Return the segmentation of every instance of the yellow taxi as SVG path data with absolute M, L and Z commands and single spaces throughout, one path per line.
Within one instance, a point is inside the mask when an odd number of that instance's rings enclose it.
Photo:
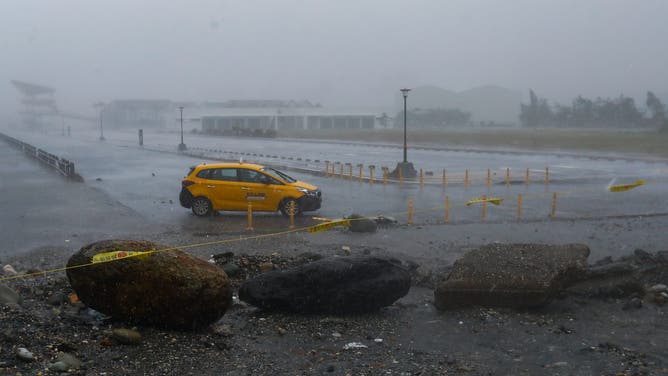
M 202 164 L 190 168 L 188 175 L 182 180 L 182 189 L 180 195 L 180 204 L 186 208 L 190 208 L 195 215 L 200 216 L 210 215 L 215 211 L 246 211 L 250 201 L 253 211 L 281 212 L 284 216 L 289 216 L 291 208 L 294 208 L 294 214 L 297 215 L 305 211 L 314 211 L 321 207 L 322 197 L 321 192 L 316 186 L 297 180 L 282 172 L 259 164 L 241 163 L 232 163 Z

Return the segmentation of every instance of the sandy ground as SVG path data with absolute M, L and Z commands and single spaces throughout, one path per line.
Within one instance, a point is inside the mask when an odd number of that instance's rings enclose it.
M 58 293 L 68 296 L 72 291 L 62 271 L 42 277 L 2 282 L 22 295 L 23 305 L 0 308 L 0 373 L 12 375 L 56 374 L 48 369 L 60 350 L 72 354 L 84 363 L 75 374 L 106 375 L 136 374 L 195 375 L 311 375 L 434 375 L 457 374 L 473 375 L 538 374 L 570 375 L 629 374 L 668 374 L 668 322 L 665 318 L 665 307 L 646 302 L 640 308 L 624 309 L 629 299 L 600 298 L 593 299 L 567 295 L 538 311 L 475 308 L 439 313 L 433 306 L 433 292 L 428 283 L 416 284 L 405 298 L 375 314 L 349 316 L 291 315 L 265 312 L 237 303 L 214 327 L 198 332 L 178 332 L 138 326 L 144 340 L 138 346 L 107 344 L 108 330 L 129 325 L 106 320 L 82 306 L 66 303 L 50 304 L 48 300 Z M 342 254 L 342 246 L 350 246 L 352 254 L 384 255 L 419 264 L 421 272 L 434 278 L 466 250 L 492 241 L 561 243 L 584 242 L 592 248 L 590 262 L 607 256 L 620 256 L 641 248 L 651 252 L 665 249 L 667 217 L 602 218 L 576 221 L 406 226 L 384 227 L 374 234 L 354 234 L 342 229 L 318 234 L 291 234 L 278 237 L 194 248 L 187 251 L 204 258 L 227 251 L 267 255 L 275 252 L 288 257 L 311 251 L 325 256 Z M 142 216 L 87 185 L 72 184 L 1 147 L 4 158 L 15 158 L 0 170 L 0 191 L 22 194 L 25 200 L 2 201 L 2 208 L 23 208 L 26 214 L 18 219 L 4 217 L 0 263 L 13 265 L 17 271 L 44 270 L 62 266 L 72 253 L 88 242 L 114 237 L 154 240 L 171 246 L 238 238 L 243 234 L 222 231 L 216 225 L 217 218 L 205 219 L 181 231 L 159 229 L 144 220 Z M 18 232 L 27 227 L 35 230 L 30 243 L 13 244 L 12 231 Z M 60 209 L 80 204 L 77 219 L 58 220 Z M 14 354 L 22 346 L 34 353 L 35 361 L 21 361 Z M 54 189 L 40 191 L 36 200 L 29 189 L 36 184 L 47 184 Z M 360 342 L 368 347 L 344 351 L 345 343 Z

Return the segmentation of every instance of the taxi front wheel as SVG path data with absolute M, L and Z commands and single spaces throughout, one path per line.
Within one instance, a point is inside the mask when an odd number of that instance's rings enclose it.
M 289 217 L 292 209 L 293 211 L 294 209 L 293 215 L 296 216 L 301 214 L 301 209 L 299 204 L 296 200 L 292 199 L 287 199 L 283 200 L 279 208 L 281 212 L 285 217 Z M 293 203 L 295 204 L 290 204 Z
M 210 215 L 212 211 L 212 206 L 210 202 L 207 198 L 203 197 L 197 197 L 192 201 L 192 205 L 191 207 L 192 211 L 195 215 L 200 217 Z

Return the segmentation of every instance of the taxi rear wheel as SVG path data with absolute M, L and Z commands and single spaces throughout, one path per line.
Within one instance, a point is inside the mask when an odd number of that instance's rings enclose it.
M 289 217 L 291 212 L 292 207 L 294 210 L 294 214 L 292 215 L 296 216 L 301 214 L 301 209 L 299 204 L 296 200 L 292 199 L 286 199 L 284 200 L 283 200 L 279 208 L 281 212 L 285 217 Z M 294 203 L 293 206 L 291 206 L 291 203 Z
M 200 217 L 210 215 L 212 211 L 212 206 L 210 202 L 207 198 L 203 197 L 196 197 L 192 202 L 191 207 L 192 211 L 195 215 Z

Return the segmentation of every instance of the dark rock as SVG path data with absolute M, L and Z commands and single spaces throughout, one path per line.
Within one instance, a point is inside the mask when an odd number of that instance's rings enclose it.
M 238 275 L 239 274 L 241 270 L 239 266 L 237 264 L 233 263 L 227 263 L 222 266 L 223 271 L 230 277 L 234 277 Z
M 170 250 L 77 268 L 67 270 L 68 279 L 80 300 L 90 307 L 114 318 L 133 322 L 180 329 L 190 329 L 206 326 L 218 320 L 232 303 L 232 292 L 228 278 L 222 270 L 203 260 L 177 250 Z M 91 263 L 93 256 L 97 254 L 116 251 L 133 252 L 165 249 L 168 248 L 151 242 L 143 241 L 110 240 L 90 244 L 84 247 L 70 258 L 67 267 Z
M 61 305 L 63 303 L 67 302 L 68 300 L 67 296 L 64 293 L 60 292 L 55 292 L 51 294 L 47 300 L 48 304 L 55 306 Z
M 581 244 L 555 245 L 527 244 L 492 244 L 468 252 L 454 264 L 452 270 L 446 279 L 440 283 L 434 293 L 436 307 L 442 310 L 452 308 L 477 305 L 488 307 L 496 306 L 521 308 L 536 307 L 549 303 L 560 291 L 578 279 L 586 271 L 589 248 Z
M 642 306 L 642 300 L 636 297 L 634 297 L 626 303 L 625 304 L 622 309 L 624 310 L 637 309 L 641 308 Z
M 336 257 L 327 258 L 284 271 L 272 271 L 245 282 L 238 291 L 240 299 L 261 308 L 302 313 L 353 313 L 374 311 L 389 305 L 406 294 L 410 287 L 410 275 L 401 265 L 383 258 L 364 256 Z
M 365 233 L 374 232 L 377 230 L 377 226 L 376 222 L 372 219 L 361 216 L 357 214 L 353 214 L 347 218 L 350 220 L 350 231 L 355 232 L 361 232 Z
M 668 281 L 668 263 L 663 260 L 660 252 L 654 255 L 641 250 L 636 250 L 633 255 L 622 257 L 616 260 L 602 264 L 596 263 L 584 274 L 582 280 L 569 288 L 568 292 L 577 295 L 601 298 L 619 298 L 626 297 L 636 294 L 643 295 L 646 285 L 653 285 L 660 281 Z

